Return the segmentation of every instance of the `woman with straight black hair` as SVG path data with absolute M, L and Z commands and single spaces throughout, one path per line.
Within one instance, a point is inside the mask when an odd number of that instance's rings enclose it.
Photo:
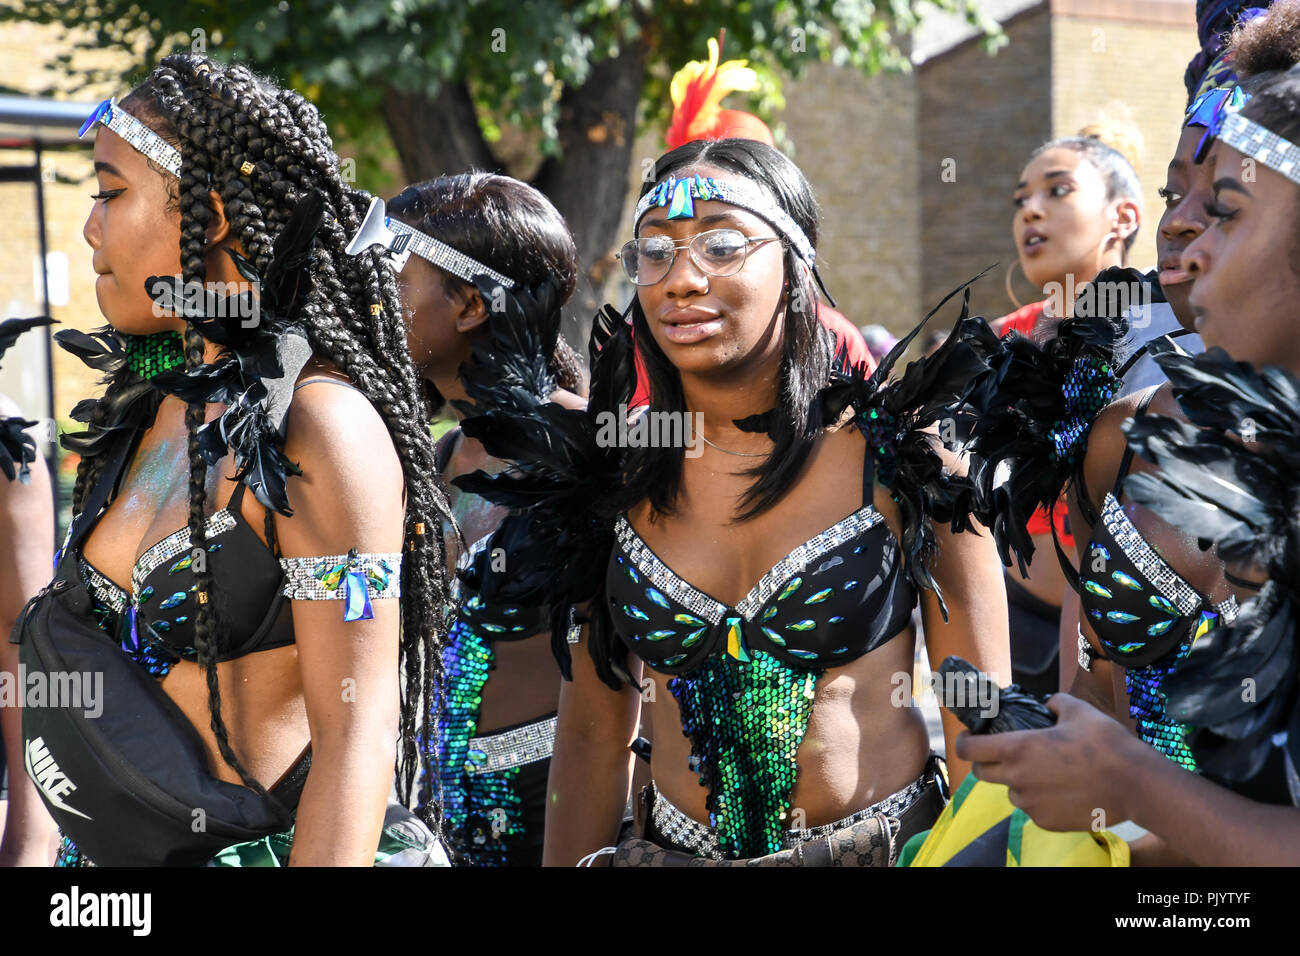
M 564 556 L 545 587 L 554 607 L 578 602 L 587 626 L 552 615 L 552 641 L 564 671 L 547 817 L 546 862 L 569 866 L 615 843 L 630 787 L 630 749 L 642 712 L 653 731 L 652 782 L 643 795 L 642 835 L 617 851 L 616 863 L 660 862 L 667 851 L 719 862 L 756 858 L 813 862 L 831 833 L 853 846 L 854 865 L 888 865 L 906 837 L 931 825 L 943 804 L 942 774 L 931 755 L 924 721 L 911 704 L 913 642 L 901 638 L 920 599 L 932 661 L 955 653 L 1007 676 L 1006 618 L 997 560 L 988 537 L 942 531 L 957 484 L 956 463 L 925 431 L 979 369 L 961 337 L 896 383 L 881 384 L 910 337 L 869 380 L 833 355 L 833 337 L 815 318 L 817 207 L 804 176 L 787 157 L 761 142 L 734 139 L 686 144 L 662 157 L 638 204 L 635 236 L 619 255 L 638 291 L 628 324 L 609 310 L 596 321 L 591 398 L 586 412 L 561 413 L 551 403 L 463 422 L 494 454 L 517 463 L 515 473 L 476 482 L 494 500 L 532 504 L 528 513 L 502 524 L 502 538 L 526 525 L 536 552 Z M 651 405 L 631 419 L 626 405 L 634 390 L 632 334 L 645 357 Z

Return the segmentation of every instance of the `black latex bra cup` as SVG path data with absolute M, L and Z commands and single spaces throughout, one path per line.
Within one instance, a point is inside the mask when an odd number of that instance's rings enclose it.
M 205 557 L 212 575 L 211 595 L 222 625 L 223 640 L 217 655 L 217 661 L 231 660 L 252 652 L 294 643 L 290 601 L 283 594 L 285 573 L 279 560 L 264 545 L 239 512 L 245 485 L 238 482 L 228 504 L 206 519 L 207 544 Z M 81 555 L 76 555 L 81 575 L 92 595 L 113 613 L 112 630 L 129 654 L 165 661 L 197 658 L 193 643 L 197 585 L 194 580 L 189 529 L 185 527 L 170 534 L 146 550 L 132 568 L 130 594 L 100 572 Z
M 456 618 L 480 635 L 492 641 L 510 641 L 526 639 L 541 630 L 547 623 L 550 614 L 546 608 L 507 600 L 487 602 L 477 592 L 473 567 L 492 540 L 491 531 L 469 547 L 457 560 L 457 574 L 453 576 L 451 598 L 456 607 Z M 492 560 L 489 554 L 485 560 Z

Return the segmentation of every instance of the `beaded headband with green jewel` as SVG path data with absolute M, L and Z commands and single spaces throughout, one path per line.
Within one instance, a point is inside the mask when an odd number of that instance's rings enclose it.
M 695 218 L 694 200 L 722 202 L 748 210 L 766 221 L 781 235 L 800 259 L 806 263 L 829 302 L 835 305 L 817 269 L 815 249 L 805 233 L 783 208 L 764 190 L 742 183 L 721 180 L 697 174 L 680 178 L 670 176 L 643 195 L 637 203 L 634 222 L 634 236 L 641 220 L 650 209 L 668 207 L 667 220 Z

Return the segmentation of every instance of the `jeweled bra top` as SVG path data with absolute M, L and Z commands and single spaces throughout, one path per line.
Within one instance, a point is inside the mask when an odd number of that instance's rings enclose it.
M 1080 599 L 1082 607 L 1107 657 L 1127 668 L 1146 667 L 1175 652 L 1199 630 L 1221 623 L 1229 623 L 1236 617 L 1237 603 L 1233 596 L 1216 604 L 1209 601 L 1173 570 L 1139 532 L 1119 503 L 1121 486 L 1132 462 L 1132 448 L 1126 448 L 1113 491 L 1106 493 L 1101 514 L 1084 514 L 1094 525 L 1091 541 L 1084 553 L 1080 576 Z M 1135 412 L 1138 417 L 1145 414 L 1155 391 L 1145 396 Z M 1086 490 L 1081 488 L 1080 501 L 1085 512 L 1093 512 Z
M 670 674 L 688 673 L 722 652 L 744 661 L 750 649 L 763 651 L 790 667 L 818 670 L 843 665 L 884 644 L 907 626 L 918 597 L 901 559 L 899 543 L 871 501 L 874 488 L 873 457 L 868 449 L 865 458 L 862 507 L 785 555 L 733 608 L 713 598 L 676 575 L 646 544 L 623 515 L 615 520 L 616 543 L 607 568 L 606 593 L 616 632 L 629 649 L 657 671 Z
M 285 559 L 271 552 L 242 516 L 241 507 L 246 485 L 237 481 L 226 505 L 206 518 L 204 559 L 212 578 L 212 599 L 220 627 L 215 658 L 221 662 L 294 643 L 291 600 L 344 600 L 346 621 L 362 617 L 371 598 L 400 598 L 401 553 L 358 553 Z M 162 677 L 177 659 L 195 660 L 194 621 L 198 587 L 192 565 L 196 558 L 188 528 L 180 528 L 149 547 L 134 563 L 128 592 L 77 553 L 75 558 L 81 579 L 99 606 L 100 625 L 117 639 L 124 650 L 155 676 Z M 364 589 L 354 586 L 364 578 Z M 345 385 L 335 380 L 315 380 Z
M 507 602 L 486 602 L 457 575 L 453 575 L 451 596 L 456 608 L 456 618 L 486 639 L 497 641 L 510 641 L 524 639 L 538 633 L 546 623 L 548 616 L 545 608 Z M 463 571 L 469 569 L 478 555 L 489 545 L 493 532 L 489 531 L 457 558 L 457 569 Z

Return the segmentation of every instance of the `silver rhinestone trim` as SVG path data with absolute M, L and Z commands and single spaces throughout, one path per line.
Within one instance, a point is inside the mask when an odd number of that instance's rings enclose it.
M 1107 529 L 1119 546 L 1146 578 L 1185 616 L 1196 613 L 1203 604 L 1202 596 L 1168 566 L 1135 527 L 1112 493 L 1107 492 L 1101 517 Z
M 1212 607 L 1220 616 L 1222 625 L 1230 625 L 1234 623 L 1239 611 L 1239 607 L 1235 595 L 1231 595 L 1227 598 Z
M 409 236 L 407 248 L 431 263 L 451 273 L 466 282 L 473 283 L 476 276 L 484 274 L 507 289 L 515 287 L 513 280 L 427 235 L 392 217 L 385 217 L 385 224 L 394 234 Z
M 350 558 L 347 554 L 325 556 L 281 558 L 280 563 L 285 575 L 283 594 L 293 600 L 343 600 L 346 590 L 342 587 L 343 575 L 333 587 L 329 587 L 316 577 L 317 570 L 323 574 L 339 564 L 346 564 Z M 387 575 L 387 587 L 378 590 L 367 576 L 367 588 L 372 598 L 400 598 L 400 576 L 402 552 L 388 553 L 361 553 L 357 555 L 358 567 L 362 569 L 378 567 Z
M 179 151 L 160 137 L 147 126 L 119 106 L 115 99 L 110 99 L 107 111 L 99 118 L 98 123 L 110 129 L 140 153 L 153 161 L 173 175 L 179 177 L 181 166 L 181 155 Z
M 693 819 L 667 800 L 656 786 L 652 810 L 652 816 L 656 830 L 663 836 L 678 845 L 706 858 L 717 860 L 725 859 L 714 828 Z M 800 844 L 825 837 L 839 830 L 880 814 L 890 817 L 897 817 L 909 807 L 924 790 L 929 781 L 929 774 L 923 773 L 919 778 L 901 790 L 870 806 L 831 823 L 805 829 L 787 830 L 783 837 L 783 849 L 792 849 Z
M 1220 141 L 1246 155 L 1255 159 L 1294 182 L 1300 185 L 1300 147 L 1263 126 L 1237 113 L 1227 115 L 1218 136 Z
M 466 765 L 467 772 L 474 775 L 496 772 L 549 758 L 553 753 L 557 717 L 551 717 L 505 732 L 488 736 L 471 738 L 468 744 L 469 750 L 474 756 Z M 476 750 L 484 755 L 481 759 L 477 758 Z
M 826 553 L 880 523 L 884 518 L 870 503 L 838 522 L 812 539 L 797 547 L 770 569 L 738 604 L 737 609 L 747 621 L 752 620 L 772 596 L 776 593 L 796 574 L 802 572 Z
M 697 616 L 715 625 L 723 620 L 727 607 L 695 588 L 672 572 L 644 542 L 623 515 L 619 515 L 615 522 L 615 532 L 618 543 L 626 558 L 661 591 Z
M 576 645 L 581 641 L 582 624 L 577 621 L 576 607 L 570 606 L 568 613 L 568 626 L 566 634 L 566 640 L 569 645 Z
M 170 534 L 144 552 L 133 567 L 131 577 L 133 590 L 137 593 L 141 590 L 148 576 L 160 566 L 190 550 L 191 546 L 190 531 L 187 527 Z M 233 529 L 236 525 L 236 521 L 232 513 L 222 508 L 206 519 L 204 526 L 205 538 L 209 540 Z
M 129 594 L 95 568 L 78 554 L 78 568 L 83 582 L 90 593 L 100 602 L 119 615 L 125 611 L 129 600 Z
M 1092 671 L 1092 661 L 1097 655 L 1091 645 L 1086 638 L 1081 629 L 1077 629 L 1077 659 L 1079 667 L 1083 670 L 1088 672 Z

